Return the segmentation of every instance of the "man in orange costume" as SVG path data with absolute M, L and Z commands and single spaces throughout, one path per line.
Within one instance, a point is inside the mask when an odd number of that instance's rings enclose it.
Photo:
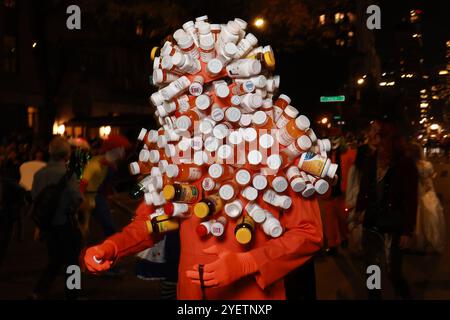
M 258 198 L 258 204 L 271 212 L 282 224 L 284 232 L 279 238 L 269 239 L 256 223 L 250 248 L 244 247 L 237 242 L 234 235 L 235 221 L 229 220 L 223 239 L 218 241 L 215 237 L 204 240 L 199 238 L 195 231 L 201 220 L 194 216 L 180 222 L 180 235 L 181 249 L 177 297 L 182 300 L 191 299 L 285 299 L 283 277 L 293 270 L 307 261 L 322 247 L 322 227 L 317 200 L 307 200 L 291 191 L 288 195 L 294 200 L 290 209 L 280 214 L 272 207 Z M 142 203 L 138 208 L 134 220 L 120 232 L 110 237 L 103 243 L 88 249 L 84 258 L 87 269 L 92 272 L 99 273 L 108 270 L 118 259 L 141 251 L 153 245 L 158 239 L 157 235 L 148 233 L 147 223 L 149 215 L 154 212 L 153 208 Z M 202 281 L 200 281 L 199 265 L 203 266 Z

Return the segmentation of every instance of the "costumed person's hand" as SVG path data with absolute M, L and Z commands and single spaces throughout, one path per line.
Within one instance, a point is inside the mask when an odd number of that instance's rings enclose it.
M 218 255 L 218 259 L 212 263 L 204 265 L 203 270 L 203 279 L 205 287 L 221 287 L 226 286 L 243 277 L 256 272 L 258 269 L 255 261 L 249 252 L 241 253 L 236 253 L 226 250 L 220 249 L 215 245 L 204 250 L 205 253 Z M 191 279 L 192 282 L 198 285 L 201 285 L 200 278 L 199 265 L 195 265 L 192 270 L 186 272 L 186 276 Z
M 84 261 L 86 266 L 89 271 L 96 274 L 109 270 L 115 259 L 116 253 L 116 248 L 114 244 L 110 241 L 106 241 L 99 245 L 91 247 L 87 249 L 84 257 Z

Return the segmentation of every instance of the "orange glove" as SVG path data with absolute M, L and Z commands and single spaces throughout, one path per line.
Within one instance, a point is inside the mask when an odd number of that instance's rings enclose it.
M 89 271 L 95 274 L 109 270 L 111 266 L 114 262 L 116 258 L 117 253 L 116 245 L 111 241 L 106 241 L 99 245 L 91 247 L 87 249 L 84 257 L 84 261 L 86 266 Z
M 219 259 L 214 262 L 204 266 L 203 279 L 205 287 L 221 287 L 226 286 L 243 277 L 256 272 L 258 268 L 254 259 L 249 252 L 241 253 L 236 253 L 226 250 L 220 249 L 215 245 L 204 250 L 205 253 L 218 255 Z M 199 266 L 195 265 L 191 271 L 187 271 L 186 275 L 195 284 L 200 285 L 200 279 Z

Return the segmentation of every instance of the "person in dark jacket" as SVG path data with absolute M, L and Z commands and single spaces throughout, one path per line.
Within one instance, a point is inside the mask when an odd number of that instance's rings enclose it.
M 394 124 L 384 120 L 380 126 L 375 126 L 377 132 L 373 132 L 371 139 L 377 142 L 372 144 L 374 152 L 368 157 L 362 172 L 360 190 L 355 211 L 359 214 L 365 212 L 363 220 L 363 236 L 362 243 L 367 265 L 378 265 L 383 272 L 382 262 L 385 261 L 388 275 L 393 285 L 396 295 L 403 299 L 411 298 L 409 287 L 402 273 L 403 250 L 409 248 L 415 227 L 418 202 L 417 186 L 418 182 L 418 173 L 413 160 L 408 158 L 405 146 L 405 141 L 400 135 Z M 381 290 L 369 290 L 369 299 L 381 299 Z
M 38 299 L 45 298 L 57 276 L 61 271 L 65 271 L 69 265 L 79 265 L 78 259 L 81 251 L 81 233 L 79 227 L 74 221 L 75 213 L 82 202 L 83 198 L 79 188 L 79 184 L 74 174 L 71 174 L 59 199 L 54 199 L 58 202 L 58 206 L 52 217 L 51 226 L 45 233 L 44 239 L 46 243 L 48 252 L 48 262 L 35 287 L 30 299 Z M 71 147 L 65 139 L 58 137 L 52 140 L 49 146 L 50 161 L 47 165 L 36 173 L 34 178 L 31 192 L 33 200 L 36 200 L 40 193 L 44 191 L 44 193 L 47 186 L 57 184 L 63 176 L 67 174 L 66 164 L 70 157 Z M 77 298 L 78 294 L 77 290 L 71 290 L 65 286 L 66 299 L 73 299 Z

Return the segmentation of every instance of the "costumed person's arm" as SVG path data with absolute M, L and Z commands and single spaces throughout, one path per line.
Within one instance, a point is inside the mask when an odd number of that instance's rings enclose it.
M 284 234 L 278 238 L 269 240 L 261 247 L 242 253 L 237 253 L 226 250 L 219 250 L 217 246 L 213 246 L 205 250 L 205 253 L 218 254 L 218 260 L 204 266 L 203 271 L 203 279 L 205 287 L 220 287 L 228 285 L 245 276 L 253 274 L 259 286 L 263 289 L 282 278 L 290 272 L 307 261 L 316 252 L 321 249 L 323 234 L 319 208 L 317 200 L 306 200 L 291 192 L 293 204 L 290 210 L 283 213 L 280 221 L 285 230 Z M 200 284 L 198 265 L 192 269 L 185 274 L 196 284 Z
M 149 220 L 149 215 L 154 212 L 153 208 L 146 205 L 143 201 L 136 211 L 136 215 L 133 221 L 125 227 L 119 232 L 106 239 L 102 244 L 87 249 L 84 259 L 87 269 L 92 272 L 96 273 L 108 270 L 117 260 L 125 256 L 137 253 L 152 246 L 161 239 L 161 236 L 150 235 L 147 223 Z

